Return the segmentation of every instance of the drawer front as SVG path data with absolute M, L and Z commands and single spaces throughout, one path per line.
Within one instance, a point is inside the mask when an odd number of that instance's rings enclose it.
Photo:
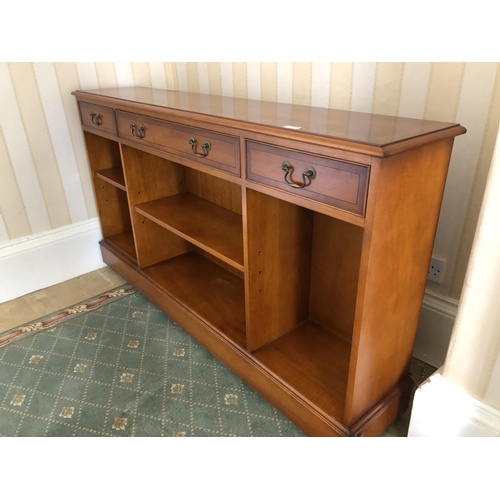
M 118 135 L 122 138 L 132 140 L 173 154 L 182 158 L 194 161 L 235 175 L 240 177 L 239 138 L 204 130 L 192 127 L 188 127 L 147 117 L 121 112 L 117 112 Z
M 330 205 L 357 215 L 364 215 L 368 178 L 368 167 L 347 163 L 333 159 L 306 154 L 286 149 L 247 141 L 247 178 L 251 180 Z M 311 167 L 315 172 L 315 178 L 302 175 L 306 172 L 310 171 Z M 282 165 L 287 161 L 288 173 L 283 170 Z M 290 183 L 304 188 L 291 187 Z
M 94 129 L 115 135 L 117 134 L 115 116 L 113 109 L 84 102 L 79 102 L 80 113 L 83 124 Z

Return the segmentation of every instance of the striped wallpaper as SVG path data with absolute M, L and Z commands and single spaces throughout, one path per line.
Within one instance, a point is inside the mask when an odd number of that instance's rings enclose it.
M 97 63 L 90 62 L 38 63 L 0 63 L 0 243 L 80 222 L 97 216 L 76 104 L 72 90 L 134 85 L 232 96 L 444 121 L 461 122 L 469 133 L 456 139 L 434 251 L 435 256 L 446 258 L 445 278 L 442 284 L 429 283 L 429 288 L 442 295 L 459 299 L 500 118 L 500 63 L 348 63 L 193 62 L 183 63 L 143 62 Z

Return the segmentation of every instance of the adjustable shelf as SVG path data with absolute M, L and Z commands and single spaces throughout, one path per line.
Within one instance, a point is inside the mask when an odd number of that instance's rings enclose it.
M 123 171 L 121 168 L 114 167 L 112 168 L 96 171 L 95 170 L 94 175 L 101 179 L 122 190 L 126 192 L 126 189 Z
M 244 272 L 243 257 L 243 241 L 242 216 L 203 199 L 190 193 L 182 193 L 177 195 L 137 205 L 133 208 L 139 213 L 225 262 L 239 270 Z

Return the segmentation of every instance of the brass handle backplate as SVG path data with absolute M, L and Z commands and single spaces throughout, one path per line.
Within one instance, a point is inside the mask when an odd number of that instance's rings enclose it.
M 96 115 L 95 113 L 91 112 L 90 115 L 93 124 L 94 124 L 98 126 L 102 124 L 102 116 L 100 113 Z
M 291 179 L 291 171 L 294 169 L 288 161 L 283 161 L 281 168 L 285 173 L 284 179 L 287 184 L 292 188 L 301 189 L 310 185 L 313 179 L 315 179 L 317 174 L 313 167 L 309 167 L 306 171 L 302 173 L 303 183 L 302 185 L 294 183 Z M 290 181 L 286 178 L 290 173 Z
M 203 158 L 207 156 L 211 148 L 211 145 L 209 141 L 207 141 L 201 145 L 204 154 L 196 152 L 196 141 L 195 139 L 191 137 L 188 142 L 191 146 L 193 154 L 198 157 Z
M 136 130 L 136 125 L 132 123 L 130 126 L 130 127 L 132 131 L 132 135 L 136 138 L 141 139 L 145 137 L 146 129 L 147 128 L 143 125 L 139 126 Z

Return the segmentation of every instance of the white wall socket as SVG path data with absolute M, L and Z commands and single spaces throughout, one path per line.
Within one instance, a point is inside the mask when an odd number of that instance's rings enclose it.
M 441 283 L 444 271 L 445 259 L 440 259 L 432 256 L 428 272 L 428 280 L 439 283 Z

